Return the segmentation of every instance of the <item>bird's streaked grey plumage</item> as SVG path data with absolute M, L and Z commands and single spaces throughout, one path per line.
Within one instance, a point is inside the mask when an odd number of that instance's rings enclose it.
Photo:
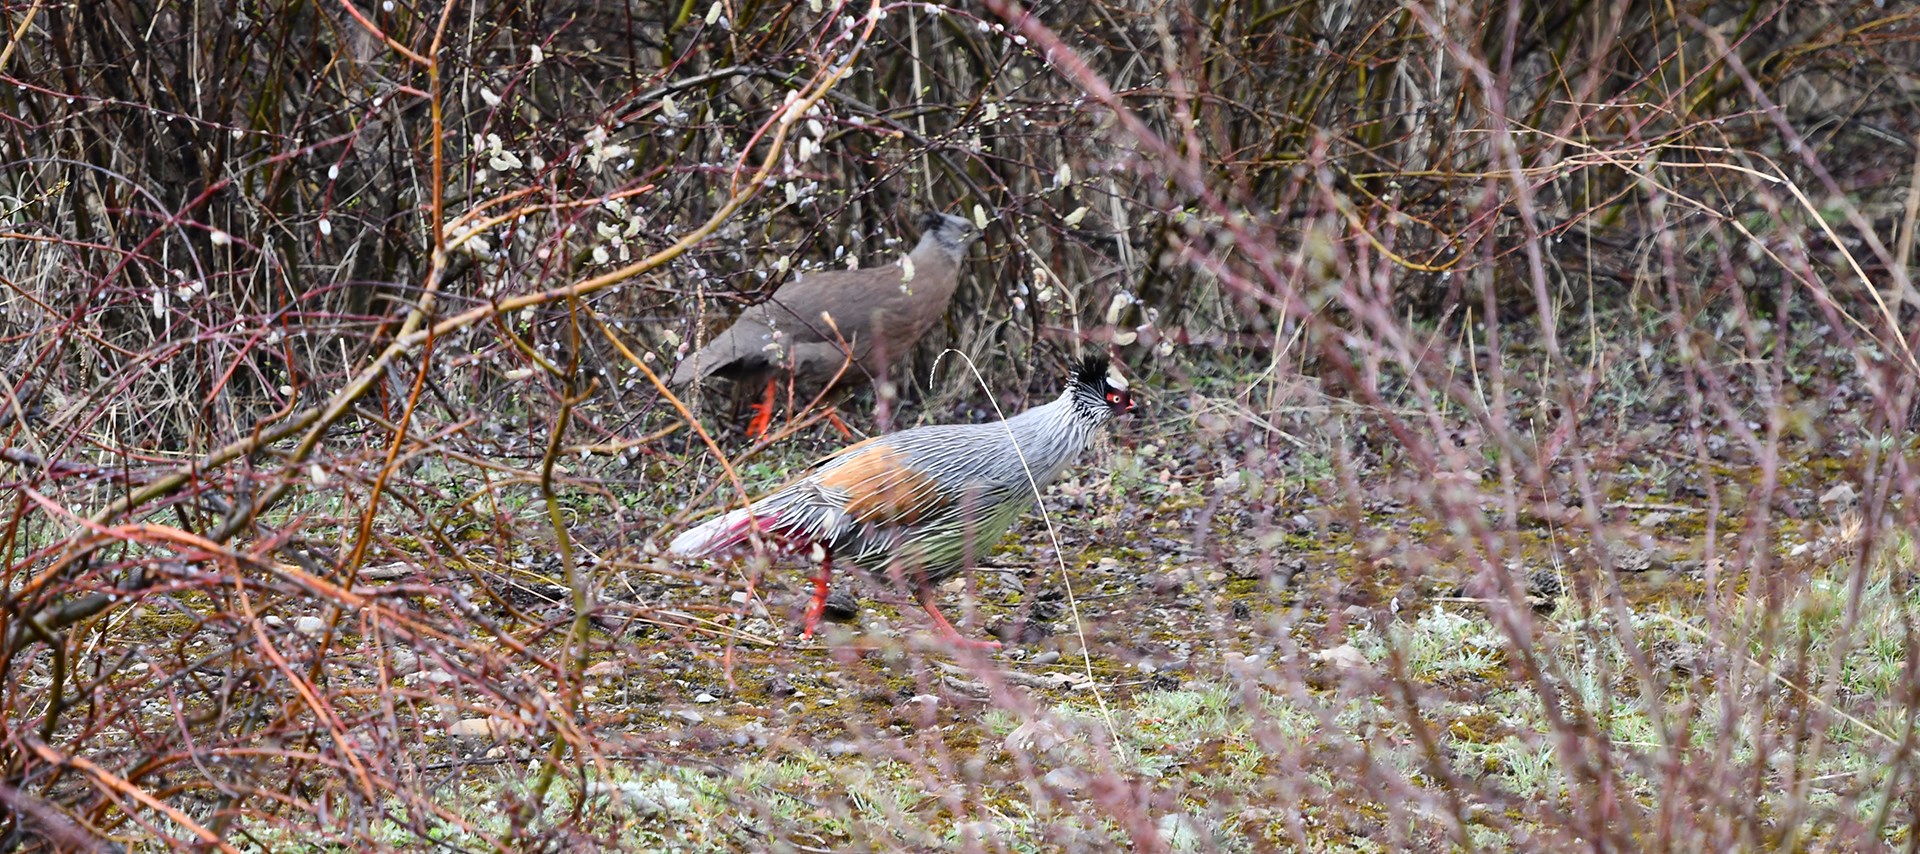
M 720 516 L 677 536 L 668 551 L 682 557 L 704 557 L 742 544 L 755 530 L 793 545 L 819 544 L 827 554 L 880 574 L 896 564 L 922 590 L 975 561 L 993 547 L 1043 490 L 1080 456 L 1098 429 L 1133 406 L 1132 395 L 1103 358 L 1093 357 L 1078 366 L 1061 397 L 997 423 L 919 427 L 866 440 L 815 463 L 806 474 L 744 508 Z M 815 602 L 824 602 L 824 581 Z
M 716 376 L 754 387 L 789 373 L 797 386 L 819 391 L 839 373 L 842 387 L 885 376 L 888 365 L 904 356 L 944 314 L 957 286 L 964 253 L 980 233 L 970 221 L 954 216 L 929 212 L 920 218 L 921 238 L 906 259 L 913 273 L 909 279 L 901 262 L 868 268 L 803 273 L 776 291 L 767 302 L 747 308 L 731 325 L 677 365 L 667 381 L 675 387 Z M 831 327 L 822 317 L 823 312 L 832 316 Z

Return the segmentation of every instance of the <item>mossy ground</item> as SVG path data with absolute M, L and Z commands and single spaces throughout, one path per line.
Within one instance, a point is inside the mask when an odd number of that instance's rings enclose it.
M 1741 769 L 1772 787 L 1753 808 L 1766 843 L 1815 840 L 1871 816 L 1897 782 L 1865 756 L 1900 734 L 1902 645 L 1874 632 L 1911 620 L 1911 539 L 1872 558 L 1856 624 L 1840 622 L 1859 524 L 1829 490 L 1860 479 L 1864 444 L 1843 416 L 1818 438 L 1788 431 L 1770 445 L 1691 440 L 1671 357 L 1651 360 L 1594 397 L 1574 451 L 1542 459 L 1552 496 L 1507 493 L 1498 449 L 1455 441 L 1474 464 L 1423 472 L 1359 410 L 1321 399 L 1278 428 L 1233 417 L 1235 378 L 1160 391 L 1163 408 L 1119 429 L 1113 442 L 1046 497 L 1049 525 L 1031 515 L 986 566 L 942 588 L 939 599 L 967 633 L 1010 640 L 989 658 L 953 651 L 934 639 L 910 598 L 864 579 L 840 580 L 863 600 L 858 615 L 803 643 L 796 620 L 808 591 L 804 561 L 776 561 L 747 593 L 745 564 L 679 572 L 641 545 L 660 531 L 578 529 L 573 536 L 600 558 L 593 582 L 604 609 L 591 637 L 591 663 L 618 662 L 585 685 L 582 726 L 598 753 L 574 756 L 546 811 L 554 822 L 584 803 L 587 833 L 607 844 L 640 849 L 926 849 L 1085 850 L 1160 842 L 1178 850 L 1563 848 L 1600 772 L 1637 816 L 1672 808 L 1667 760 Z M 447 806 L 499 834 L 509 827 L 485 807 L 524 790 L 546 745 L 539 737 L 450 738 L 445 714 L 416 721 L 420 761 L 443 769 Z M 473 561 L 476 582 L 531 589 L 527 613 L 565 616 L 564 576 L 528 539 L 488 566 Z M 654 521 L 717 474 L 709 463 L 647 460 L 621 501 Z M 742 475 L 762 485 L 834 441 L 823 429 L 751 462 Z M 1812 708 L 1831 741 L 1825 750 L 1781 749 L 1783 714 L 1743 710 Z M 1845 641 L 1857 644 L 1833 684 L 1794 657 Z M 1478 509 L 1442 518 L 1432 492 L 1449 475 Z M 1602 753 L 1568 765 L 1567 725 Z M 1838 359 L 1805 368 L 1805 398 L 1816 396 Z M 373 834 L 398 844 L 424 831 L 398 822 Z M 560 631 L 545 631 L 533 644 L 558 661 Z M 1901 839 L 1906 809 L 1896 798 L 1886 840 Z M 1767 823 L 1793 807 L 1804 826 Z

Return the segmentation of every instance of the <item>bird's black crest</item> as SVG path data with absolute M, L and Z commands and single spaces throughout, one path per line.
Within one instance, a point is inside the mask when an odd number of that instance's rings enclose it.
M 939 211 L 927 210 L 916 218 L 917 225 L 921 233 L 932 231 L 943 224 L 943 216 Z
M 1104 394 L 1109 384 L 1108 377 L 1110 365 L 1108 358 L 1102 355 L 1087 355 L 1075 366 L 1074 377 L 1075 381 Z

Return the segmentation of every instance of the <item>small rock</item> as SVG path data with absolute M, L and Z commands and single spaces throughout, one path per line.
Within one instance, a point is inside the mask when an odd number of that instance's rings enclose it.
M 1342 609 L 1342 615 L 1350 622 L 1365 622 L 1370 620 L 1372 615 L 1371 609 L 1363 605 L 1353 604 Z
M 768 680 L 767 687 L 768 694 L 778 697 L 785 697 L 792 696 L 795 692 L 795 687 L 787 680 L 781 676 L 775 675 Z
M 1823 504 L 1837 503 L 1843 505 L 1852 505 L 1857 499 L 1857 493 L 1849 483 L 1841 483 L 1824 492 L 1817 500 Z
M 1342 644 L 1313 654 L 1313 658 L 1336 668 L 1345 669 L 1362 669 L 1368 667 L 1368 660 L 1362 652 L 1350 644 Z
M 1656 561 L 1658 554 L 1650 548 L 1619 548 L 1613 555 L 1615 568 L 1619 572 L 1636 573 L 1665 568 L 1664 561 Z
M 859 599 L 847 591 L 841 589 L 830 592 L 822 615 L 827 619 L 838 622 L 850 621 L 858 616 L 860 611 Z
M 695 703 L 706 704 L 716 702 L 718 698 L 711 694 L 706 692 L 700 692 L 693 698 Z
M 487 717 L 460 719 L 447 727 L 448 735 L 458 738 L 480 738 L 487 737 L 498 738 L 510 735 L 515 725 L 502 719 Z
M 666 712 L 667 716 L 681 721 L 690 725 L 695 725 L 703 723 L 705 719 L 702 713 L 689 709 L 679 709 Z
M 1027 721 L 1009 733 L 1003 740 L 1003 747 L 1010 753 L 1028 752 L 1045 753 L 1050 751 L 1064 743 L 1065 737 L 1051 724 L 1037 719 Z
M 263 618 L 262 622 L 269 627 L 279 628 L 285 625 L 284 620 L 276 615 L 270 615 Z
M 324 620 L 314 616 L 304 616 L 297 619 L 294 626 L 296 632 L 309 635 L 317 635 L 326 631 L 326 624 Z
M 397 562 L 375 567 L 367 567 L 360 570 L 357 578 L 364 580 L 380 581 L 391 580 L 403 577 L 413 572 L 415 567 L 402 562 Z
M 1077 769 L 1069 767 L 1061 767 L 1048 772 L 1041 780 L 1042 784 L 1059 791 L 1071 793 L 1079 790 L 1086 785 L 1086 775 Z
M 1062 659 L 1062 653 L 1058 650 L 1047 650 L 1033 656 L 1030 662 L 1037 665 L 1048 665 L 1056 663 Z
M 417 654 L 409 650 L 393 648 L 388 651 L 389 670 L 396 675 L 407 675 L 418 671 L 421 666 L 421 659 Z
M 1054 635 L 1056 631 L 1052 625 L 1040 620 L 1031 619 L 1017 622 L 1009 621 L 996 624 L 990 630 L 994 636 L 1011 645 L 1019 645 L 1039 643 Z
M 445 684 L 457 681 L 457 676 L 446 671 L 435 669 L 419 673 L 419 680 L 429 684 Z
M 624 674 L 624 663 L 614 660 L 607 660 L 591 665 L 585 670 L 583 675 L 588 678 L 609 680 L 617 678 Z

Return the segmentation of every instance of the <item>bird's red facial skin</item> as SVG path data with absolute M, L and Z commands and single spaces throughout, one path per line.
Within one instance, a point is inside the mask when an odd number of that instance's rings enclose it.
M 1130 392 L 1115 390 L 1106 393 L 1106 400 L 1109 406 L 1117 413 L 1122 414 L 1131 412 L 1136 407 L 1136 402 Z

